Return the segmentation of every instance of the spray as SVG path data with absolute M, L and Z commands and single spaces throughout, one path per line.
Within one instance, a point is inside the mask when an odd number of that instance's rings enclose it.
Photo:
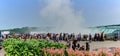
M 49 30 L 49 32 L 60 33 L 61 32 L 76 33 L 90 33 L 90 30 L 86 28 L 85 27 L 86 24 L 84 24 L 85 22 L 83 18 L 82 19 L 82 14 L 79 12 L 80 13 L 76 12 L 75 11 L 75 10 L 72 6 L 72 0 L 45 0 L 46 6 L 40 11 L 40 15 L 43 16 L 41 17 L 48 21 L 45 22 L 49 24 L 47 25 L 50 25 L 54 28 L 51 30 Z

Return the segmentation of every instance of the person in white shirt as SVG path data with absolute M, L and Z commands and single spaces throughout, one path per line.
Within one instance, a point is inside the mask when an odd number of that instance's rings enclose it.
M 50 39 L 47 35 L 46 40 L 50 40 Z

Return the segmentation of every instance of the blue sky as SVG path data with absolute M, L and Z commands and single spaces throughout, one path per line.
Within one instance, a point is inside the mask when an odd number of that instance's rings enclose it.
M 45 5 L 43 1 L 44 0 L 0 0 L 0 29 L 4 29 L 13 28 L 19 27 L 32 26 L 45 25 L 44 22 L 45 20 L 40 17 L 40 11 Z M 83 18 L 85 19 L 86 24 L 88 24 L 88 26 L 94 26 L 105 25 L 116 24 L 120 24 L 120 0 L 72 0 L 73 6 L 73 7 L 75 10 L 76 11 L 82 11 Z

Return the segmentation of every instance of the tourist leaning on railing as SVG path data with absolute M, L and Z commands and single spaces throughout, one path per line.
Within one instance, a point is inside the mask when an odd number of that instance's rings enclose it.
M 50 40 L 53 40 L 58 42 L 61 41 L 65 41 L 74 40 L 72 39 L 77 38 L 77 41 L 85 40 L 92 41 L 92 35 L 90 34 L 86 35 L 88 34 L 84 35 L 81 35 L 81 33 L 77 34 L 61 33 L 57 34 L 59 33 L 55 34 L 57 33 L 40 33 L 38 34 L 31 34 L 33 35 L 29 34 L 17 34 L 9 35 L 11 34 L 3 35 L 2 34 L 3 38 L 2 36 L 3 39 L 12 38 L 10 37 L 15 38 L 29 39 L 46 39 L 46 37 L 49 37 Z M 94 37 L 94 41 L 102 41 L 100 40 L 104 41 L 105 39 L 105 34 L 104 33 L 98 34 L 100 33 L 95 33 Z M 85 38 L 82 38 L 83 37 Z

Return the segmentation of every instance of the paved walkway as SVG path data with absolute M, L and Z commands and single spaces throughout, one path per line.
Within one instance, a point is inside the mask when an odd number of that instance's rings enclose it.
M 107 49 L 115 47 L 117 48 L 118 46 L 120 49 L 120 41 L 106 41 L 104 42 L 94 42 L 90 43 L 90 49 L 92 50 L 96 49 L 107 48 Z M 83 44 L 85 44 L 85 42 L 80 42 Z
M 90 45 L 90 50 L 92 51 L 96 49 L 106 48 L 107 49 L 115 47 L 119 47 L 120 49 L 120 41 L 106 41 L 102 42 L 99 41 L 95 42 L 91 42 Z M 86 42 L 87 41 L 80 41 L 80 45 L 82 46 L 83 44 L 85 47 Z M 64 43 L 63 41 L 62 43 Z
M 5 56 L 5 51 L 6 50 L 2 49 L 0 51 L 0 56 Z

